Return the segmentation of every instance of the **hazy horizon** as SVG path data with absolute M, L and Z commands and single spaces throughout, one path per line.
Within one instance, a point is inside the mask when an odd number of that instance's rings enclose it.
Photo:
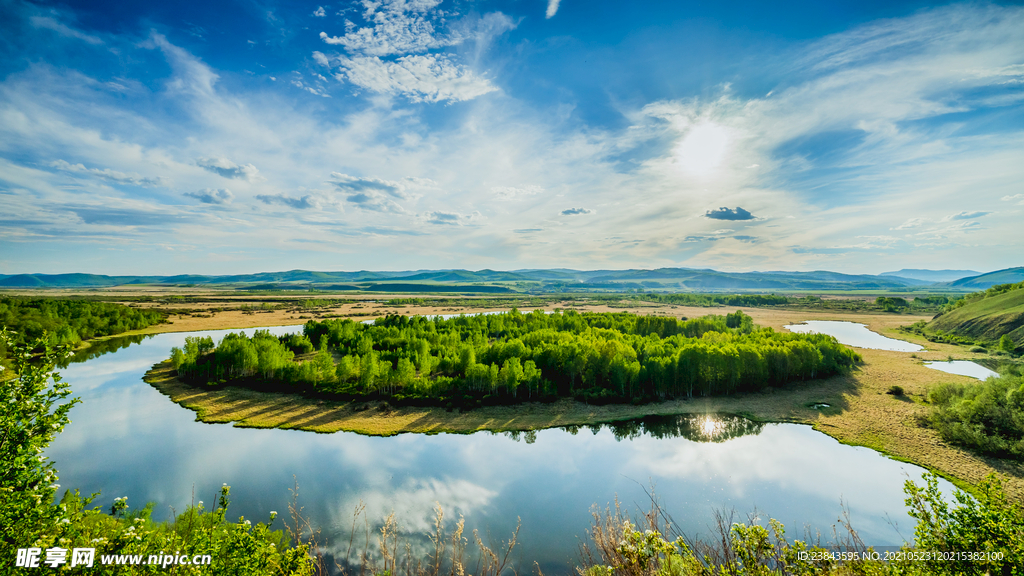
M 38 3 L 0 0 L 0 211 L 0 274 L 225 275 L 294 270 L 339 271 L 706 268 L 733 272 L 826 270 L 851 274 L 878 274 L 906 269 L 993 271 L 1020 265 L 1024 201 L 1024 8 L 1014 3 L 860 2 L 708 5 L 660 1 L 630 3 L 545 0 L 398 0 L 282 4 L 273 0 L 217 1 L 190 5 L 101 2 Z

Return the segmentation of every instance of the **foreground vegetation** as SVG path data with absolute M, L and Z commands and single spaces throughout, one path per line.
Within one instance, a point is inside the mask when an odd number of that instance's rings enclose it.
M 942 499 L 936 476 L 926 474 L 923 488 L 908 480 L 904 485 L 909 515 L 917 520 L 914 545 L 886 555 L 866 546 L 854 530 L 848 515 L 838 521 L 845 531 L 834 530 L 832 541 L 789 540 L 782 524 L 773 518 L 763 523 L 753 516 L 743 524 L 717 513 L 717 534 L 710 540 L 692 540 L 675 530 L 670 517 L 655 504 L 650 512 L 633 522 L 616 506 L 615 511 L 595 512 L 589 541 L 581 546 L 582 567 L 578 569 L 579 576 L 662 576 L 875 575 L 943 575 L 956 576 L 1002 574 L 1014 576 L 1024 575 L 1024 504 L 1008 499 L 999 482 L 990 477 L 978 484 L 976 500 L 957 490 L 954 507 Z
M 391 316 L 366 324 L 345 319 L 306 323 L 302 334 L 278 338 L 260 330 L 251 338 L 243 334 L 229 334 L 215 347 L 211 338 L 188 338 L 183 349 L 173 348 L 170 359 L 181 378 L 194 384 L 234 384 L 279 392 L 311 392 L 348 398 L 388 398 L 400 403 L 470 406 L 572 397 L 594 403 L 629 402 L 746 392 L 846 372 L 861 358 L 828 335 L 792 334 L 754 327 L 751 317 L 738 312 L 724 316 L 711 315 L 691 320 L 619 313 L 520 313 L 514 309 L 508 313 L 444 319 L 419 317 Z M 296 362 L 295 353 L 309 353 L 319 349 L 309 361 Z
M 116 498 L 109 514 L 90 506 L 98 494 L 83 498 L 78 491 L 67 490 L 58 504 L 54 504 L 58 477 L 53 465 L 41 454 L 69 421 L 68 414 L 78 399 L 70 399 L 71 389 L 54 370 L 55 364 L 71 355 L 67 347 L 52 347 L 45 337 L 26 345 L 18 341 L 5 329 L 0 332 L 0 340 L 12 350 L 14 376 L 0 386 L 0 458 L 0 574 L 21 573 L 15 567 L 19 549 L 39 548 L 38 566 L 46 568 L 47 550 L 62 549 L 65 553 L 63 569 L 71 566 L 73 548 L 90 548 L 96 550 L 90 574 L 167 573 L 168 565 L 147 565 L 128 568 L 118 563 L 103 566 L 102 557 L 114 555 L 138 556 L 145 562 L 158 555 L 162 564 L 168 555 L 186 556 L 190 564 L 172 563 L 169 573 L 307 576 L 315 572 L 307 544 L 291 544 L 283 531 L 269 529 L 275 515 L 272 511 L 268 522 L 255 524 L 243 518 L 231 523 L 226 517 L 229 487 L 224 486 L 216 504 L 208 511 L 200 501 L 167 523 L 151 520 L 153 505 L 131 511 L 125 498 Z M 208 564 L 191 564 L 194 559 L 208 554 Z M 32 349 L 42 349 L 42 355 L 31 359 Z
M 1010 368 L 1008 372 L 975 384 L 959 384 L 947 383 L 936 387 L 929 392 L 928 398 L 934 407 L 926 422 L 939 431 L 944 440 L 993 456 L 1024 461 L 1024 377 L 1017 368 Z

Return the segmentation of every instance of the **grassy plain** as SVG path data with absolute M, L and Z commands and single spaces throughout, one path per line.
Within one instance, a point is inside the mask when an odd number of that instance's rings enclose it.
M 809 320 L 836 320 L 861 322 L 877 333 L 922 344 L 926 350 L 915 354 L 858 348 L 865 361 L 850 375 L 803 383 L 784 390 L 733 397 L 680 400 L 638 406 L 628 405 L 596 406 L 565 400 L 550 404 L 527 404 L 511 407 L 487 407 L 463 413 L 434 408 L 403 407 L 380 412 L 376 403 L 342 403 L 294 395 L 267 394 L 241 388 L 199 389 L 177 381 L 166 364 L 155 366 L 145 379 L 180 405 L 195 411 L 199 421 L 229 423 L 244 427 L 303 429 L 323 433 L 350 431 L 372 435 L 391 435 L 401 433 L 467 433 L 480 430 L 524 430 L 615 421 L 653 414 L 740 414 L 760 421 L 806 423 L 846 444 L 866 446 L 895 458 L 931 469 L 968 489 L 993 470 L 1003 479 L 1009 493 L 1024 498 L 1024 465 L 981 456 L 945 443 L 936 432 L 917 423 L 930 410 L 925 401 L 928 388 L 941 382 L 973 382 L 970 378 L 947 374 L 924 366 L 924 360 L 977 359 L 986 357 L 955 345 L 932 343 L 896 329 L 928 317 L 899 314 L 874 314 L 753 308 L 740 308 L 760 325 L 784 331 L 784 326 Z M 385 296 L 344 305 L 316 314 L 300 314 L 283 310 L 257 314 L 226 311 L 203 317 L 172 318 L 171 323 L 149 328 L 146 332 L 187 331 L 292 324 L 309 318 L 354 315 L 356 319 L 391 313 L 414 314 L 470 313 L 488 310 L 468 306 L 457 309 L 426 306 L 384 306 Z M 707 308 L 637 303 L 623 308 L 562 302 L 544 308 L 564 307 L 585 311 L 623 311 L 691 318 L 711 313 L 726 313 L 733 308 Z M 899 398 L 885 393 L 893 385 L 901 386 L 906 394 Z M 814 409 L 820 403 L 829 404 L 830 408 Z

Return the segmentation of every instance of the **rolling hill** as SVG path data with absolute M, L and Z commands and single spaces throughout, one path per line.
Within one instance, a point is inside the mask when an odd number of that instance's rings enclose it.
M 880 276 L 895 276 L 907 279 L 919 280 L 924 283 L 945 282 L 950 282 L 958 280 L 962 278 L 981 275 L 980 272 L 969 270 L 936 270 L 914 269 L 903 269 L 893 272 L 883 272 Z
M 1003 284 L 1016 283 L 1024 281 L 1024 267 L 1014 267 L 979 275 L 963 278 L 947 283 L 947 286 L 954 288 L 961 288 L 973 290 L 979 290 L 986 289 L 992 286 Z
M 977 342 L 996 343 L 1004 334 L 1008 334 L 1018 347 L 1024 346 L 1024 281 L 1014 288 L 1004 292 L 990 295 L 983 294 L 968 298 L 968 303 L 954 310 L 941 315 L 932 320 L 926 327 L 927 332 L 935 333 L 939 331 L 971 339 Z
M 934 284 L 922 279 L 930 276 L 948 278 L 968 271 L 901 270 L 907 277 L 887 273 L 882 275 L 856 275 L 825 271 L 808 271 L 723 272 L 710 269 L 674 268 L 616 270 L 526 269 L 507 271 L 484 270 L 342 271 L 318 271 L 298 270 L 231 275 L 112 276 L 90 274 L 28 274 L 0 275 L 0 288 L 81 288 L 126 285 L 190 285 L 251 290 L 292 290 L 311 289 L 346 291 L 380 291 L 384 285 L 401 292 L 619 292 L 639 290 L 661 292 L 730 292 L 743 291 L 766 292 L 827 291 L 899 291 L 925 288 L 946 291 L 970 291 L 1000 283 L 1024 280 L 1024 268 L 1015 268 Z

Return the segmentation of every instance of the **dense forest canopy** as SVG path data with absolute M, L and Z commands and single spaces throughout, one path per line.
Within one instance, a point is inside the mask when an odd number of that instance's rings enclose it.
M 71 344 L 92 338 L 111 335 L 144 328 L 164 321 L 166 315 L 160 311 L 135 309 L 121 304 L 80 300 L 2 297 L 0 301 L 0 326 L 6 326 L 13 334 L 15 341 L 23 343 L 32 342 L 46 333 L 46 342 L 51 345 Z M 5 349 L 0 344 L 0 356 L 6 356 Z
M 277 337 L 258 330 L 252 337 L 231 333 L 215 346 L 211 338 L 188 338 L 183 349 L 173 348 L 171 360 L 181 378 L 192 383 L 224 384 L 229 382 L 268 390 L 317 393 L 349 398 L 372 397 L 415 403 L 448 403 L 458 406 L 573 397 L 592 402 L 615 402 L 729 394 L 843 373 L 861 358 L 828 335 L 780 333 L 754 325 L 751 318 L 738 311 L 727 315 L 710 315 L 690 320 L 623 313 L 535 312 L 524 314 L 514 309 L 507 313 L 450 318 L 390 316 L 366 324 L 347 320 L 309 321 L 301 334 Z

